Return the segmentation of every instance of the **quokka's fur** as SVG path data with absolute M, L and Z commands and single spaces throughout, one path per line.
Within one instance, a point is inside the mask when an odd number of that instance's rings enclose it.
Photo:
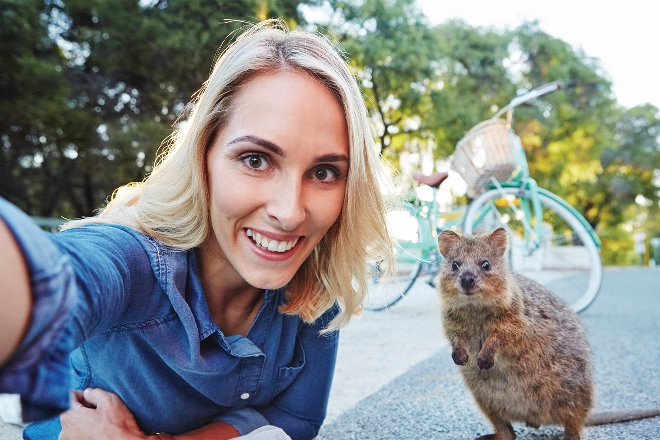
M 511 422 L 522 422 L 534 427 L 551 424 L 564 425 L 564 440 L 579 440 L 593 400 L 592 372 L 589 346 L 585 332 L 577 315 L 556 296 L 534 281 L 509 271 L 504 257 L 507 246 L 507 235 L 505 229 L 497 229 L 491 233 L 474 237 L 462 236 L 450 231 L 442 231 L 438 241 L 440 251 L 445 259 L 440 277 L 440 293 L 443 311 L 443 328 L 452 348 L 452 359 L 459 366 L 465 382 L 479 407 L 494 426 L 495 433 L 478 439 L 511 440 L 516 438 Z

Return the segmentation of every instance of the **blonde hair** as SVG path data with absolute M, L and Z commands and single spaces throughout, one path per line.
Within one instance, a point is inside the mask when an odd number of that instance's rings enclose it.
M 259 72 L 293 68 L 308 72 L 316 77 L 337 96 L 345 111 L 349 137 L 349 171 L 343 206 L 338 219 L 301 267 L 287 288 L 287 302 L 282 308 L 283 312 L 299 315 L 305 322 L 312 322 L 337 302 L 342 310 L 326 330 L 338 329 L 360 312 L 367 292 L 367 257 L 374 254 L 385 260 L 391 259 L 391 245 L 385 223 L 384 206 L 379 186 L 382 176 L 381 161 L 370 131 L 370 125 L 362 94 L 339 49 L 326 38 L 311 32 L 288 29 L 281 20 L 267 20 L 249 28 L 232 43 L 217 60 L 209 78 L 193 98 L 193 110 L 183 129 L 163 142 L 164 149 L 150 175 L 142 183 L 132 183 L 117 189 L 105 209 L 98 216 L 69 222 L 65 229 L 91 223 L 116 223 L 126 225 L 154 237 L 166 245 L 182 250 L 198 247 L 209 234 L 210 226 L 205 164 L 207 151 L 217 130 L 221 129 L 232 109 L 236 91 Z

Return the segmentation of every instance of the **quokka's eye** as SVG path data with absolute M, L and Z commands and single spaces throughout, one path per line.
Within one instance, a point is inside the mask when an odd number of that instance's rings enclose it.
M 451 270 L 453 271 L 457 271 L 460 267 L 460 263 L 456 261 L 453 261 L 452 263 Z
M 490 271 L 491 267 L 491 265 L 489 261 L 485 260 L 481 263 L 481 266 L 482 270 L 486 271 Z

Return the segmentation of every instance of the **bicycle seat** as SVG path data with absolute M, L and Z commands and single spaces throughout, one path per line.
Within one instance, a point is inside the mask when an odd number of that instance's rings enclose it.
M 448 172 L 438 172 L 429 175 L 419 174 L 415 174 L 413 177 L 416 181 L 420 183 L 431 187 L 438 188 L 441 183 L 448 177 Z

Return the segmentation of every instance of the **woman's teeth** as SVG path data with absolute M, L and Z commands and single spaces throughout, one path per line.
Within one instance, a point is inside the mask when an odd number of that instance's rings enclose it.
M 254 243 L 267 250 L 273 252 L 285 252 L 291 249 L 297 244 L 298 238 L 288 241 L 280 241 L 268 239 L 260 234 L 251 230 L 252 229 L 247 229 L 246 232 L 247 236 L 251 238 Z

